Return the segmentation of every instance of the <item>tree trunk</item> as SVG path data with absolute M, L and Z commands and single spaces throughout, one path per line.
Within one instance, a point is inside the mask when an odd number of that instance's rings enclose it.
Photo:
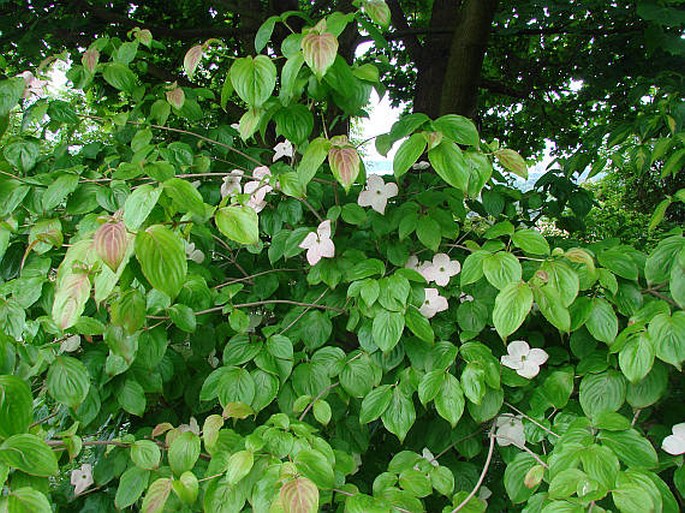
M 414 112 L 423 112 L 434 118 L 449 113 L 459 114 L 473 118 L 476 114 L 478 99 L 478 88 L 483 60 L 487 47 L 487 41 L 498 2 L 497 0 L 464 0 L 460 3 L 454 0 L 434 0 L 429 34 L 426 42 L 420 50 L 417 62 L 417 84 L 414 102 Z

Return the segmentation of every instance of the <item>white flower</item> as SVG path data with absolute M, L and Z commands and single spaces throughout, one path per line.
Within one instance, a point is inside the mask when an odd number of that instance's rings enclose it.
M 31 71 L 25 71 L 18 75 L 24 79 L 25 85 L 24 93 L 23 98 L 29 98 L 32 94 L 38 97 L 42 97 L 45 93 L 45 88 L 47 81 L 36 78 Z
M 496 419 L 496 431 L 495 435 L 497 442 L 500 446 L 505 446 L 514 445 L 518 447 L 524 447 L 526 442 L 523 423 L 521 419 L 511 414 L 503 414 Z
M 418 256 L 412 254 L 407 261 L 404 267 L 410 269 L 412 269 L 420 273 L 426 280 L 426 281 L 430 281 L 426 273 L 428 269 L 433 264 L 429 261 L 425 261 L 419 264 Z
M 286 157 L 291 158 L 293 155 L 293 148 L 291 142 L 287 140 L 277 143 L 275 147 L 273 148 L 275 152 L 274 156 L 272 161 L 275 162 L 281 158 Z
M 434 288 L 426 288 L 424 302 L 418 311 L 427 318 L 432 318 L 436 313 L 444 311 L 448 309 L 448 302 L 446 298 L 439 295 L 438 290 Z
M 428 448 L 424 448 L 422 452 L 422 458 L 426 459 L 432 466 L 436 467 L 440 466 L 436 459 L 434 455 L 432 453 Z
M 331 220 L 326 220 L 319 224 L 316 231 L 308 234 L 299 246 L 300 248 L 307 249 L 307 259 L 310 265 L 315 265 L 319 262 L 321 258 L 333 258 L 335 255 L 335 247 L 331 237 Z
M 241 187 L 240 183 L 243 175 L 243 171 L 239 169 L 235 169 L 230 172 L 230 174 L 224 177 L 222 185 L 220 190 L 222 198 L 232 195 L 241 193 Z
M 382 177 L 375 174 L 370 174 L 367 179 L 367 188 L 358 195 L 358 204 L 363 207 L 370 206 L 380 214 L 384 214 L 388 199 L 397 196 L 398 192 L 398 186 L 394 183 L 385 184 Z
M 240 124 L 238 123 L 233 123 L 229 126 L 232 128 L 237 131 L 241 130 L 240 129 Z
M 449 282 L 451 277 L 457 275 L 461 269 L 461 264 L 457 261 L 452 261 L 448 255 L 444 253 L 438 253 L 433 258 L 432 264 L 426 269 L 424 275 L 429 281 L 433 281 L 440 286 L 446 286 Z
M 193 434 L 200 435 L 200 428 L 196 418 L 191 416 L 188 424 L 183 424 L 179 425 L 177 429 L 179 433 L 190 432 L 195 433 Z
M 679 455 L 685 453 L 685 423 L 681 423 L 673 426 L 672 429 L 672 434 L 665 438 L 662 443 L 662 449 L 666 452 L 672 455 Z
M 200 250 L 196 248 L 194 243 L 185 243 L 185 251 L 187 258 L 196 263 L 202 264 L 205 258 L 204 253 Z
M 94 482 L 92 475 L 92 465 L 85 463 L 78 469 L 72 470 L 70 482 L 74 487 L 74 494 L 78 496 L 88 489 Z
M 474 300 L 474 298 L 470 295 L 462 293 L 459 298 L 460 303 L 469 302 L 475 301 Z
M 544 364 L 548 359 L 548 355 L 544 350 L 537 348 L 531 349 L 527 342 L 518 340 L 519 341 L 512 341 L 507 347 L 508 354 L 501 357 L 501 363 L 505 366 L 514 370 L 521 376 L 528 379 L 535 377 L 540 372 L 540 365 Z
M 430 165 L 429 162 L 425 161 L 419 161 L 412 165 L 412 169 L 417 170 L 424 170 L 431 166 Z
M 250 195 L 247 205 L 254 209 L 258 214 L 266 205 L 265 197 L 267 193 L 271 192 L 274 188 L 265 181 L 272 176 L 268 167 L 264 166 L 256 167 L 252 172 L 254 180 L 245 184 L 243 192 Z
M 486 502 L 493 494 L 493 492 L 486 486 L 481 486 L 479 490 L 478 497 L 481 501 Z

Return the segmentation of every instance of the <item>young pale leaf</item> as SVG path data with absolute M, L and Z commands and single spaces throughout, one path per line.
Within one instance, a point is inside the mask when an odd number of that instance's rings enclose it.
M 389 8 L 385 1 L 386 0 L 365 0 L 362 4 L 362 9 L 364 13 L 366 13 L 373 22 L 379 25 L 386 30 L 389 28 L 391 20 L 391 13 Z
M 217 227 L 223 235 L 232 240 L 241 244 L 256 244 L 259 240 L 259 223 L 258 216 L 255 210 L 248 206 L 241 206 L 237 205 L 222 208 L 216 212 L 215 221 Z
M 301 44 L 304 59 L 306 63 L 320 81 L 333 64 L 337 55 L 338 47 L 338 40 L 332 33 L 328 32 L 319 33 L 311 31 L 302 37 Z
M 146 184 L 137 188 L 126 200 L 124 207 L 123 221 L 128 229 L 134 231 L 139 229 L 147 218 L 152 210 L 155 206 L 163 190 L 161 187 L 155 188 L 152 185 Z
M 283 513 L 317 513 L 319 509 L 319 491 L 316 485 L 309 479 L 305 477 L 298 477 L 283 484 L 279 493 L 279 497 L 283 508 Z
M 143 501 L 142 508 L 142 513 L 161 513 L 163 510 L 172 488 L 172 480 L 169 478 L 159 478 L 150 486 Z
M 332 146 L 328 153 L 328 161 L 332 172 L 337 181 L 342 185 L 347 193 L 360 172 L 360 160 L 358 152 L 354 147 L 347 145 L 343 147 Z
M 168 455 L 169 464 L 175 475 L 180 475 L 184 472 L 191 470 L 195 465 L 200 454 L 201 448 L 201 442 L 199 437 L 194 433 L 187 431 L 182 434 L 172 442 L 169 448 Z
M 511 149 L 500 149 L 495 152 L 495 156 L 504 168 L 525 179 L 528 179 L 528 171 L 527 166 L 523 158 L 515 151 Z
M 153 287 L 163 292 L 173 299 L 177 296 L 185 280 L 187 269 L 187 261 L 183 242 L 178 235 L 163 225 L 153 225 L 144 231 L 140 231 L 137 236 L 135 242 L 136 257 L 140 264 L 144 275 Z
M 202 45 L 194 45 L 185 54 L 183 66 L 188 78 L 192 80 L 195 72 L 203 56 L 204 49 Z
M 197 477 L 192 472 L 188 471 L 182 474 L 178 479 L 173 481 L 172 486 L 174 492 L 184 504 L 193 504 L 197 499 L 199 492 L 199 483 Z
M 227 465 L 228 469 L 226 473 L 226 479 L 229 484 L 234 485 L 236 484 L 249 474 L 254 464 L 254 456 L 252 451 L 244 450 L 232 454 L 228 460 Z
M 128 246 L 128 235 L 124 223 L 120 222 L 109 222 L 100 226 L 95 233 L 93 240 L 93 247 L 100 258 L 112 271 L 116 272 L 123 259 L 126 254 Z
M 67 275 L 59 282 L 55 292 L 55 297 L 52 310 L 52 318 L 60 329 L 65 330 L 73 326 L 77 321 L 83 312 L 86 304 L 90 296 L 91 286 L 88 276 L 85 272 L 74 272 Z

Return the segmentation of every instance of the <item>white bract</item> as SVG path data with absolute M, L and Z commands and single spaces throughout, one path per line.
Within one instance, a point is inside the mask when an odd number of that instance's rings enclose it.
M 246 183 L 243 189 L 243 192 L 250 195 L 247 205 L 254 209 L 258 214 L 266 205 L 265 197 L 267 193 L 271 192 L 274 188 L 266 181 L 272 176 L 268 167 L 264 166 L 256 167 L 252 172 L 252 176 L 254 180 Z
M 432 262 L 425 270 L 423 274 L 429 282 L 432 281 L 441 286 L 446 286 L 449 282 L 451 277 L 456 275 L 461 271 L 461 266 L 458 261 L 450 259 L 449 255 L 443 253 L 439 253 L 434 256 Z
M 417 255 L 411 255 L 405 264 L 405 268 L 412 269 L 420 273 L 426 280 L 426 281 L 430 281 L 427 275 L 427 271 L 432 264 L 430 261 L 425 261 L 420 264 Z
M 87 490 L 94 482 L 92 475 L 92 465 L 85 463 L 78 469 L 72 470 L 70 482 L 74 487 L 74 494 L 78 496 Z
M 239 169 L 235 169 L 230 172 L 230 174 L 224 177 L 222 185 L 220 190 L 222 198 L 232 195 L 241 193 L 241 187 L 240 183 L 243 175 L 243 171 Z
M 381 176 L 374 174 L 368 176 L 366 189 L 359 194 L 358 200 L 358 204 L 363 207 L 370 206 L 380 214 L 384 214 L 388 199 L 397 196 L 398 192 L 397 184 L 391 182 L 386 184 Z
M 544 350 L 537 348 L 531 348 L 527 342 L 518 340 L 520 341 L 512 341 L 507 347 L 508 354 L 501 357 L 501 363 L 505 366 L 514 370 L 521 376 L 528 379 L 535 377 L 540 371 L 540 366 L 546 362 L 548 358 L 548 354 Z
M 196 263 L 201 264 L 204 262 L 205 256 L 201 250 L 196 248 L 194 243 L 185 243 L 185 251 L 187 258 Z
M 432 466 L 436 467 L 440 466 L 436 459 L 434 455 L 432 453 L 428 448 L 424 448 L 422 452 L 422 458 L 423 458 L 429 462 Z
M 23 71 L 19 76 L 23 78 L 25 83 L 24 95 L 23 96 L 24 98 L 28 98 L 32 95 L 35 95 L 36 97 L 40 97 L 44 96 L 45 92 L 45 88 L 47 84 L 47 80 L 41 80 L 35 77 L 31 71 Z
M 662 449 L 666 452 L 672 455 L 679 455 L 685 453 L 685 423 L 680 423 L 672 426 L 672 434 L 665 438 L 662 443 Z
M 412 169 L 417 170 L 424 170 L 430 167 L 430 166 L 429 162 L 425 161 L 419 161 L 412 165 Z
M 427 318 L 431 318 L 439 312 L 447 310 L 449 305 L 447 299 L 439 294 L 438 290 L 434 288 L 426 288 L 424 291 L 425 295 L 424 302 L 418 311 Z
M 496 428 L 495 435 L 497 442 L 500 446 L 505 446 L 514 445 L 518 447 L 524 447 L 526 442 L 523 423 L 521 419 L 511 414 L 502 414 L 496 420 Z
M 286 140 L 276 144 L 274 148 L 275 153 L 272 160 L 274 162 L 284 157 L 292 158 L 293 154 L 293 148 L 291 142 Z
M 331 237 L 331 220 L 326 220 L 319 224 L 316 231 L 308 234 L 299 246 L 300 248 L 307 249 L 306 257 L 310 265 L 315 265 L 319 262 L 321 258 L 333 258 L 335 255 L 335 247 Z

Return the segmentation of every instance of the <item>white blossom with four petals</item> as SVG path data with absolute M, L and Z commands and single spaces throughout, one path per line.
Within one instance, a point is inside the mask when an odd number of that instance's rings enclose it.
M 685 454 L 685 423 L 680 423 L 672 426 L 672 434 L 665 438 L 662 443 L 662 449 L 669 454 L 674 455 Z
M 275 153 L 271 162 L 275 162 L 280 159 L 284 157 L 292 158 L 293 154 L 293 147 L 291 141 L 286 140 L 276 144 L 273 149 Z
M 428 283 L 430 281 L 426 273 L 427 269 L 433 264 L 429 261 L 425 261 L 420 264 L 417 255 L 411 255 L 407 261 L 404 267 L 410 269 L 412 269 L 420 273 Z
M 234 169 L 228 175 L 224 177 L 222 185 L 220 190 L 222 198 L 226 197 L 241 193 L 241 180 L 244 173 L 241 169 Z
M 526 441 L 523 423 L 520 418 L 511 414 L 503 414 L 498 417 L 495 422 L 495 437 L 498 445 L 503 446 L 515 445 L 520 448 L 524 447 Z
M 516 373 L 525 378 L 531 379 L 539 373 L 541 365 L 547 361 L 548 355 L 543 349 L 535 348 L 531 349 L 528 343 L 524 341 L 518 340 L 510 343 L 507 347 L 508 354 L 502 356 L 500 360 L 503 365 L 516 371 Z
M 85 492 L 94 482 L 92 474 L 92 465 L 85 463 L 78 469 L 72 470 L 70 482 L 74 487 L 74 494 L 77 496 Z
M 306 257 L 310 265 L 315 265 L 323 258 L 333 258 L 335 255 L 335 247 L 331 237 L 331 220 L 325 220 L 318 225 L 316 232 L 312 232 L 308 234 L 299 246 L 300 248 L 307 249 Z
M 424 290 L 425 298 L 419 310 L 421 314 L 428 318 L 432 318 L 438 313 L 447 310 L 449 305 L 447 299 L 439 294 L 438 290 L 434 288 L 427 288 Z
M 367 179 L 366 189 L 361 192 L 358 197 L 358 204 L 363 207 L 371 206 L 371 208 L 381 214 L 383 214 L 387 205 L 388 199 L 395 197 L 398 193 L 398 185 L 392 182 L 386 184 L 381 176 L 376 174 L 370 174 Z
M 432 262 L 425 270 L 423 274 L 429 282 L 434 282 L 440 286 L 446 286 L 449 282 L 452 276 L 458 275 L 462 267 L 458 261 L 450 259 L 449 255 L 443 253 L 439 253 L 434 255 Z

